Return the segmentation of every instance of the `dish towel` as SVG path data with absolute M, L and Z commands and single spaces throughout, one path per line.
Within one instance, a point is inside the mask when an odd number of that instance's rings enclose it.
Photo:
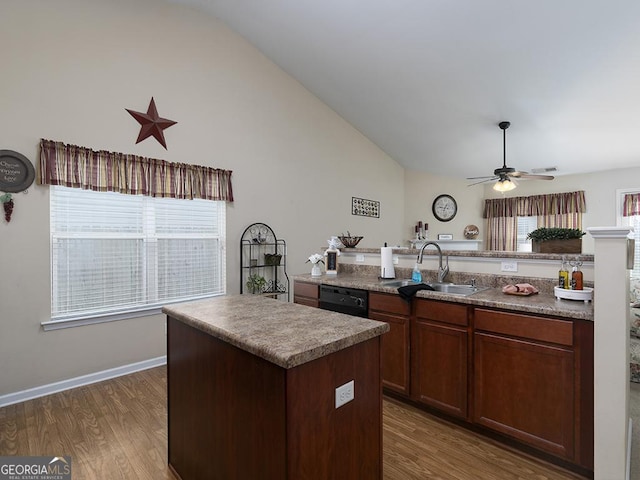
M 397 289 L 399 294 L 404 300 L 409 301 L 413 298 L 418 291 L 423 290 L 429 290 L 434 291 L 434 288 L 424 283 L 419 283 L 419 284 L 403 286 Z

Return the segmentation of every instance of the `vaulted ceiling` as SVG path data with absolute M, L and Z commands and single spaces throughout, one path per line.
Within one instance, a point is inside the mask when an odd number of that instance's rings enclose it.
M 242 36 L 406 168 L 460 178 L 490 174 L 503 163 L 502 132 L 497 125 L 502 119 L 512 122 L 507 134 L 507 165 L 525 171 L 556 166 L 558 175 L 640 166 L 640 0 L 334 0 L 172 0 L 207 11 Z

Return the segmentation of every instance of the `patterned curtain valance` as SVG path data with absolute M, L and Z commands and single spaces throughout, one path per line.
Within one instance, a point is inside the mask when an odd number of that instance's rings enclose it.
M 139 194 L 157 197 L 166 197 L 182 199 L 194 199 L 219 200 L 233 202 L 233 197 L 231 180 L 232 171 L 201 166 L 170 162 L 127 154 L 102 151 L 94 151 L 88 148 L 42 139 L 39 162 L 38 183 L 88 189 L 99 191 L 109 191 L 127 194 Z
M 623 209 L 623 216 L 629 216 L 640 215 L 640 193 L 635 193 L 631 194 L 625 194 L 624 198 Z
M 508 198 L 486 199 L 484 209 L 483 218 L 507 217 L 520 216 L 543 216 L 576 213 L 584 213 L 586 210 L 586 205 L 584 191 L 578 191 L 574 192 L 539 195 L 524 197 L 514 197 Z

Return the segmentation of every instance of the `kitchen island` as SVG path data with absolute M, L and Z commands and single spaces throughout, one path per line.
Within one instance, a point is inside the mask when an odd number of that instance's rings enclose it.
M 390 328 L 385 323 L 250 295 L 233 295 L 163 307 L 167 319 L 169 467 L 183 480 L 212 479 L 246 479 L 357 478 L 382 479 L 382 406 L 380 364 L 380 336 Z

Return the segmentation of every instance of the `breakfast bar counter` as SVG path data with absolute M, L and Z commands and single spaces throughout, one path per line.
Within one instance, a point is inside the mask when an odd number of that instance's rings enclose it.
M 382 405 L 380 363 L 380 336 L 390 328 L 385 323 L 251 295 L 233 295 L 163 307 L 167 320 L 169 466 L 182 480 L 219 479 L 382 478 Z

